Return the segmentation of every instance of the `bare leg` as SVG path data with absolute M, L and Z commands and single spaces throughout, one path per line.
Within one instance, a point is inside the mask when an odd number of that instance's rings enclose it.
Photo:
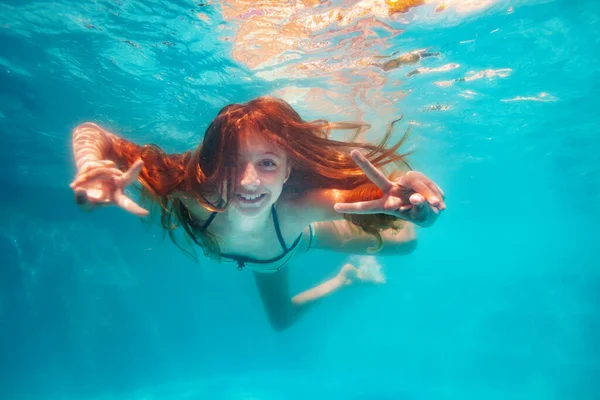
M 287 267 L 275 273 L 265 274 L 254 272 L 255 279 L 263 305 L 272 328 L 279 332 L 288 328 L 307 310 L 316 304 L 319 300 L 330 295 L 343 287 L 356 283 L 366 282 L 371 283 L 385 283 L 384 279 L 380 278 L 382 274 L 374 275 L 367 270 L 359 269 L 350 264 L 345 264 L 336 276 L 291 298 L 289 292 L 289 272 Z
M 275 331 L 282 331 L 291 326 L 297 317 L 297 311 L 291 301 L 289 293 L 289 273 L 288 268 L 282 268 L 281 270 L 274 273 L 267 274 L 254 272 L 254 276 L 264 308 L 271 326 Z

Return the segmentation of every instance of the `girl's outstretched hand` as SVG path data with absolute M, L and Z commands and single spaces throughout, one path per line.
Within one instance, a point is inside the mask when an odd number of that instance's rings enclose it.
M 119 170 L 114 162 L 107 160 L 100 161 L 90 161 L 81 166 L 70 186 L 75 191 L 75 200 L 81 209 L 88 211 L 104 206 L 114 204 L 135 215 L 142 217 L 148 215 L 148 211 L 141 207 L 123 193 L 124 188 L 134 182 L 137 178 L 142 168 L 143 164 L 142 160 L 137 161 L 125 172 Z
M 414 223 L 420 226 L 430 226 L 435 222 L 441 211 L 446 208 L 443 191 L 431 180 L 419 172 L 411 171 L 393 181 L 389 179 L 379 170 L 358 150 L 353 150 L 351 154 L 352 158 L 365 173 L 368 178 L 383 191 L 383 195 L 380 199 L 351 203 L 337 203 L 333 208 L 338 212 L 343 213 L 366 214 L 388 214 Z

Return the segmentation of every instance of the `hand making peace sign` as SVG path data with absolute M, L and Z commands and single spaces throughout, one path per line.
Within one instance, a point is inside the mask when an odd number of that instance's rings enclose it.
M 338 212 L 343 213 L 366 214 L 377 214 L 382 213 L 392 215 L 424 227 L 432 225 L 442 211 L 446 208 L 443 191 L 431 180 L 419 172 L 411 171 L 393 181 L 389 179 L 379 170 L 358 150 L 352 150 L 351 156 L 356 163 L 365 173 L 368 178 L 383 191 L 383 195 L 380 199 L 353 203 L 337 203 L 333 208 Z

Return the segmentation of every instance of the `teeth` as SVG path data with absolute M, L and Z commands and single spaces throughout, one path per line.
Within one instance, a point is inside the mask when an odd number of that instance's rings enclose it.
M 262 196 L 263 195 L 241 195 L 239 196 L 246 200 L 254 200 Z

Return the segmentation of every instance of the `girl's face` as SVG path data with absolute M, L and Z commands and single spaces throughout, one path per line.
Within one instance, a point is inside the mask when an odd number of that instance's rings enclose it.
M 240 176 L 238 176 L 237 188 L 231 203 L 240 213 L 246 216 L 256 216 L 262 214 L 265 210 L 269 210 L 281 195 L 284 184 L 287 180 L 291 171 L 286 154 L 282 149 L 269 142 L 259 135 L 248 134 L 240 144 L 239 165 Z

